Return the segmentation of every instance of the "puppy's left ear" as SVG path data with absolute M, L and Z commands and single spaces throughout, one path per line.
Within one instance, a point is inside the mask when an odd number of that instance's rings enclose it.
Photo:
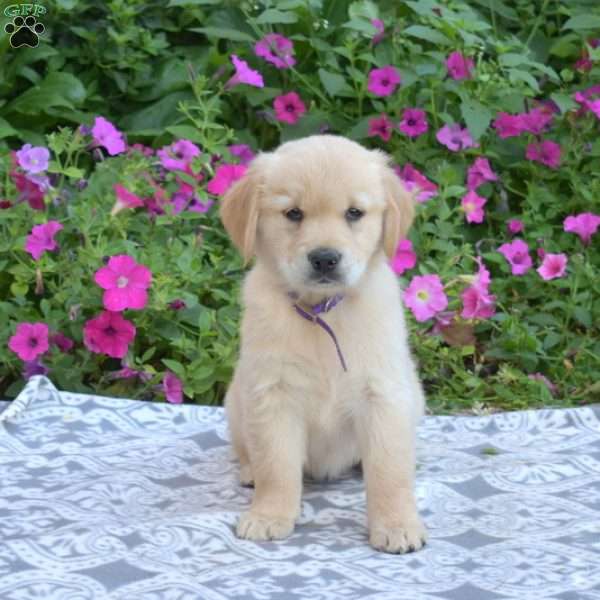
M 385 194 L 386 206 L 383 219 L 383 244 L 384 250 L 389 259 L 394 256 L 399 242 L 404 239 L 414 219 L 415 205 L 415 199 L 413 195 L 405 189 L 400 179 L 392 169 L 386 163 L 382 168 L 383 185 Z
M 263 154 L 253 160 L 248 170 L 243 177 L 234 183 L 225 194 L 220 204 L 220 217 L 225 229 L 244 260 L 244 266 L 250 261 L 254 253 L 259 210 L 259 200 L 262 183 L 262 171 L 265 155 Z

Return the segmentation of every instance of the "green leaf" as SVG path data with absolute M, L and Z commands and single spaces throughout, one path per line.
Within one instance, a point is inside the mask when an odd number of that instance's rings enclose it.
M 296 23 L 298 20 L 298 14 L 289 11 L 285 12 L 275 9 L 267 9 L 257 17 L 256 22 L 258 24 L 277 24 L 282 23 L 287 24 Z
M 193 94 L 188 91 L 178 91 L 167 95 L 150 105 L 138 111 L 131 113 L 122 119 L 122 126 L 130 132 L 136 132 L 148 129 L 152 131 L 159 130 L 173 124 L 182 118 L 177 109 L 179 102 L 193 99 Z
M 76 179 L 80 179 L 84 177 L 84 172 L 83 170 L 73 166 L 72 166 L 64 170 L 64 174 L 68 177 Z
M 38 114 L 46 112 L 47 108 L 54 106 L 62 106 L 73 109 L 84 101 L 86 97 L 86 92 L 85 88 L 79 79 L 70 73 L 52 72 L 38 85 L 30 88 L 10 103 L 10 110 L 26 114 Z
M 216 5 L 220 4 L 222 0 L 170 0 L 166 8 L 185 6 L 193 6 L 212 5 Z
M 166 131 L 167 131 L 177 138 L 186 139 L 199 144 L 203 144 L 204 140 L 197 129 L 190 125 L 173 125 L 166 127 Z
M 226 39 L 234 41 L 249 42 L 254 43 L 255 39 L 250 35 L 244 32 L 237 30 L 221 27 L 204 27 L 202 28 L 190 28 L 190 31 L 204 33 L 207 37 L 214 38 Z
M 562 29 L 585 30 L 596 29 L 600 29 L 600 16 L 595 15 L 589 14 L 583 14 L 572 17 L 563 25 Z
M 461 112 L 468 128 L 474 140 L 478 140 L 487 129 L 492 118 L 493 114 L 491 110 L 476 100 L 472 99 L 464 99 L 461 104 Z
M 351 19 L 358 18 L 363 18 L 369 20 L 379 18 L 379 11 L 376 3 L 370 0 L 359 0 L 349 5 L 348 14 Z
M 592 317 L 590 311 L 585 308 L 580 306 L 576 306 L 573 311 L 574 318 L 586 328 L 591 328 L 592 324 Z
M 0 117 L 0 139 L 5 137 L 12 136 L 17 136 L 18 132 L 4 119 Z
M 181 378 L 185 378 L 185 369 L 183 365 L 177 361 L 170 359 L 161 359 L 161 361 L 166 367 L 172 371 Z
M 550 95 L 550 98 L 558 105 L 560 109 L 562 114 L 563 114 L 580 106 L 574 101 L 570 95 L 556 92 Z
M 154 354 L 156 350 L 156 347 L 151 347 L 143 354 L 140 360 L 143 364 L 144 363 L 150 359 Z
M 430 27 L 419 25 L 414 25 L 409 27 L 402 32 L 403 34 L 425 40 L 437 45 L 439 44 L 444 45 L 451 45 L 451 40 L 438 31 Z
M 322 84 L 330 96 L 336 96 L 341 91 L 347 91 L 350 89 L 343 76 L 324 69 L 320 68 L 318 74 Z

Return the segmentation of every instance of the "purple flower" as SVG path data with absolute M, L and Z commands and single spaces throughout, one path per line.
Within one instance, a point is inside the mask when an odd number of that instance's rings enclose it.
M 471 79 L 472 75 L 471 72 L 474 67 L 474 62 L 472 59 L 465 56 L 460 51 L 455 51 L 449 55 L 446 61 L 446 65 L 449 75 L 455 80 Z
M 524 224 L 521 220 L 517 219 L 510 219 L 507 224 L 507 228 L 510 234 L 514 235 L 520 233 L 524 231 Z
M 399 124 L 399 130 L 410 137 L 417 137 L 425 133 L 428 129 L 428 125 L 425 111 L 414 108 L 408 108 L 403 111 L 402 119 Z
M 381 137 L 385 141 L 389 141 L 392 133 L 393 128 L 393 124 L 386 114 L 382 114 L 381 116 L 373 119 L 370 119 L 368 123 L 368 136 L 371 137 L 377 136 Z
M 551 168 L 556 169 L 560 166 L 561 154 L 561 149 L 560 145 L 552 141 L 546 140 L 540 143 L 532 143 L 527 146 L 526 153 L 526 158 L 533 161 L 539 162 Z
M 263 58 L 274 65 L 279 69 L 290 68 L 294 65 L 296 61 L 293 57 L 293 42 L 280 34 L 272 33 L 267 35 L 261 40 L 255 44 L 254 50 L 256 55 Z
M 162 165 L 165 169 L 186 171 L 190 163 L 193 158 L 200 155 L 201 151 L 195 144 L 188 140 L 184 139 L 180 139 L 172 144 L 164 147 L 157 151 L 157 155 L 160 159 Z
M 385 32 L 384 34 L 385 29 L 384 22 L 379 19 L 371 19 L 371 23 L 377 32 L 372 39 L 373 46 L 377 45 L 385 36 Z
M 25 144 L 20 150 L 15 153 L 20 167 L 29 174 L 35 174 L 47 170 L 50 154 L 48 149 L 44 147 L 32 147 L 31 144 Z
M 451 125 L 446 125 L 439 130 L 436 135 L 437 140 L 451 151 L 456 152 L 468 148 L 478 146 L 473 140 L 467 128 L 462 128 L 457 124 L 453 124 Z
M 396 68 L 390 64 L 381 68 L 371 70 L 368 79 L 368 91 L 377 96 L 383 97 L 391 95 L 395 90 L 397 86 L 401 83 L 401 79 L 400 74 Z
M 116 129 L 112 123 L 100 116 L 97 116 L 91 131 L 93 137 L 96 144 L 105 147 L 109 155 L 115 155 L 125 151 L 126 146 L 121 132 Z
M 174 373 L 167 371 L 163 378 L 163 388 L 167 401 L 171 403 L 178 404 L 183 403 L 183 386 L 181 381 Z
M 484 183 L 488 181 L 496 181 L 498 178 L 492 169 L 487 158 L 482 157 L 478 157 L 468 170 L 467 181 L 467 186 L 469 190 L 475 190 Z
M 497 250 L 504 256 L 511 266 L 511 271 L 513 275 L 524 275 L 532 266 L 532 261 L 527 243 L 519 239 L 517 239 L 512 242 L 501 245 Z
M 25 246 L 25 250 L 30 253 L 36 262 L 47 249 L 49 251 L 58 249 L 58 245 L 54 237 L 57 232 L 63 229 L 63 225 L 56 221 L 49 221 L 48 223 L 34 226 L 31 233 L 28 235 Z
M 255 155 L 250 146 L 244 144 L 228 145 L 228 149 L 231 154 L 239 159 L 239 164 L 246 165 L 252 161 Z
M 246 62 L 235 55 L 231 55 L 231 59 L 236 71 L 235 75 L 228 81 L 225 87 L 231 87 L 242 83 L 253 86 L 263 88 L 264 84 L 262 76 L 259 72 L 250 68 Z

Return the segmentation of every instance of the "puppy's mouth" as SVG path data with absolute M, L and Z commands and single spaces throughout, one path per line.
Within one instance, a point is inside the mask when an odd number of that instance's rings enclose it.
M 309 283 L 313 284 L 326 285 L 339 285 L 342 283 L 338 277 L 334 277 L 326 276 L 320 275 L 322 276 L 314 276 L 310 278 Z

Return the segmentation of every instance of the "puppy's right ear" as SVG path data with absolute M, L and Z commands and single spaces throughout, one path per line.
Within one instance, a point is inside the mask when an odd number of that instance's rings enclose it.
M 262 184 L 262 165 L 264 161 L 264 154 L 253 160 L 248 170 L 243 177 L 234 183 L 225 194 L 220 204 L 220 217 L 225 229 L 244 260 L 244 266 L 248 263 L 254 254 L 259 210 L 259 200 Z

